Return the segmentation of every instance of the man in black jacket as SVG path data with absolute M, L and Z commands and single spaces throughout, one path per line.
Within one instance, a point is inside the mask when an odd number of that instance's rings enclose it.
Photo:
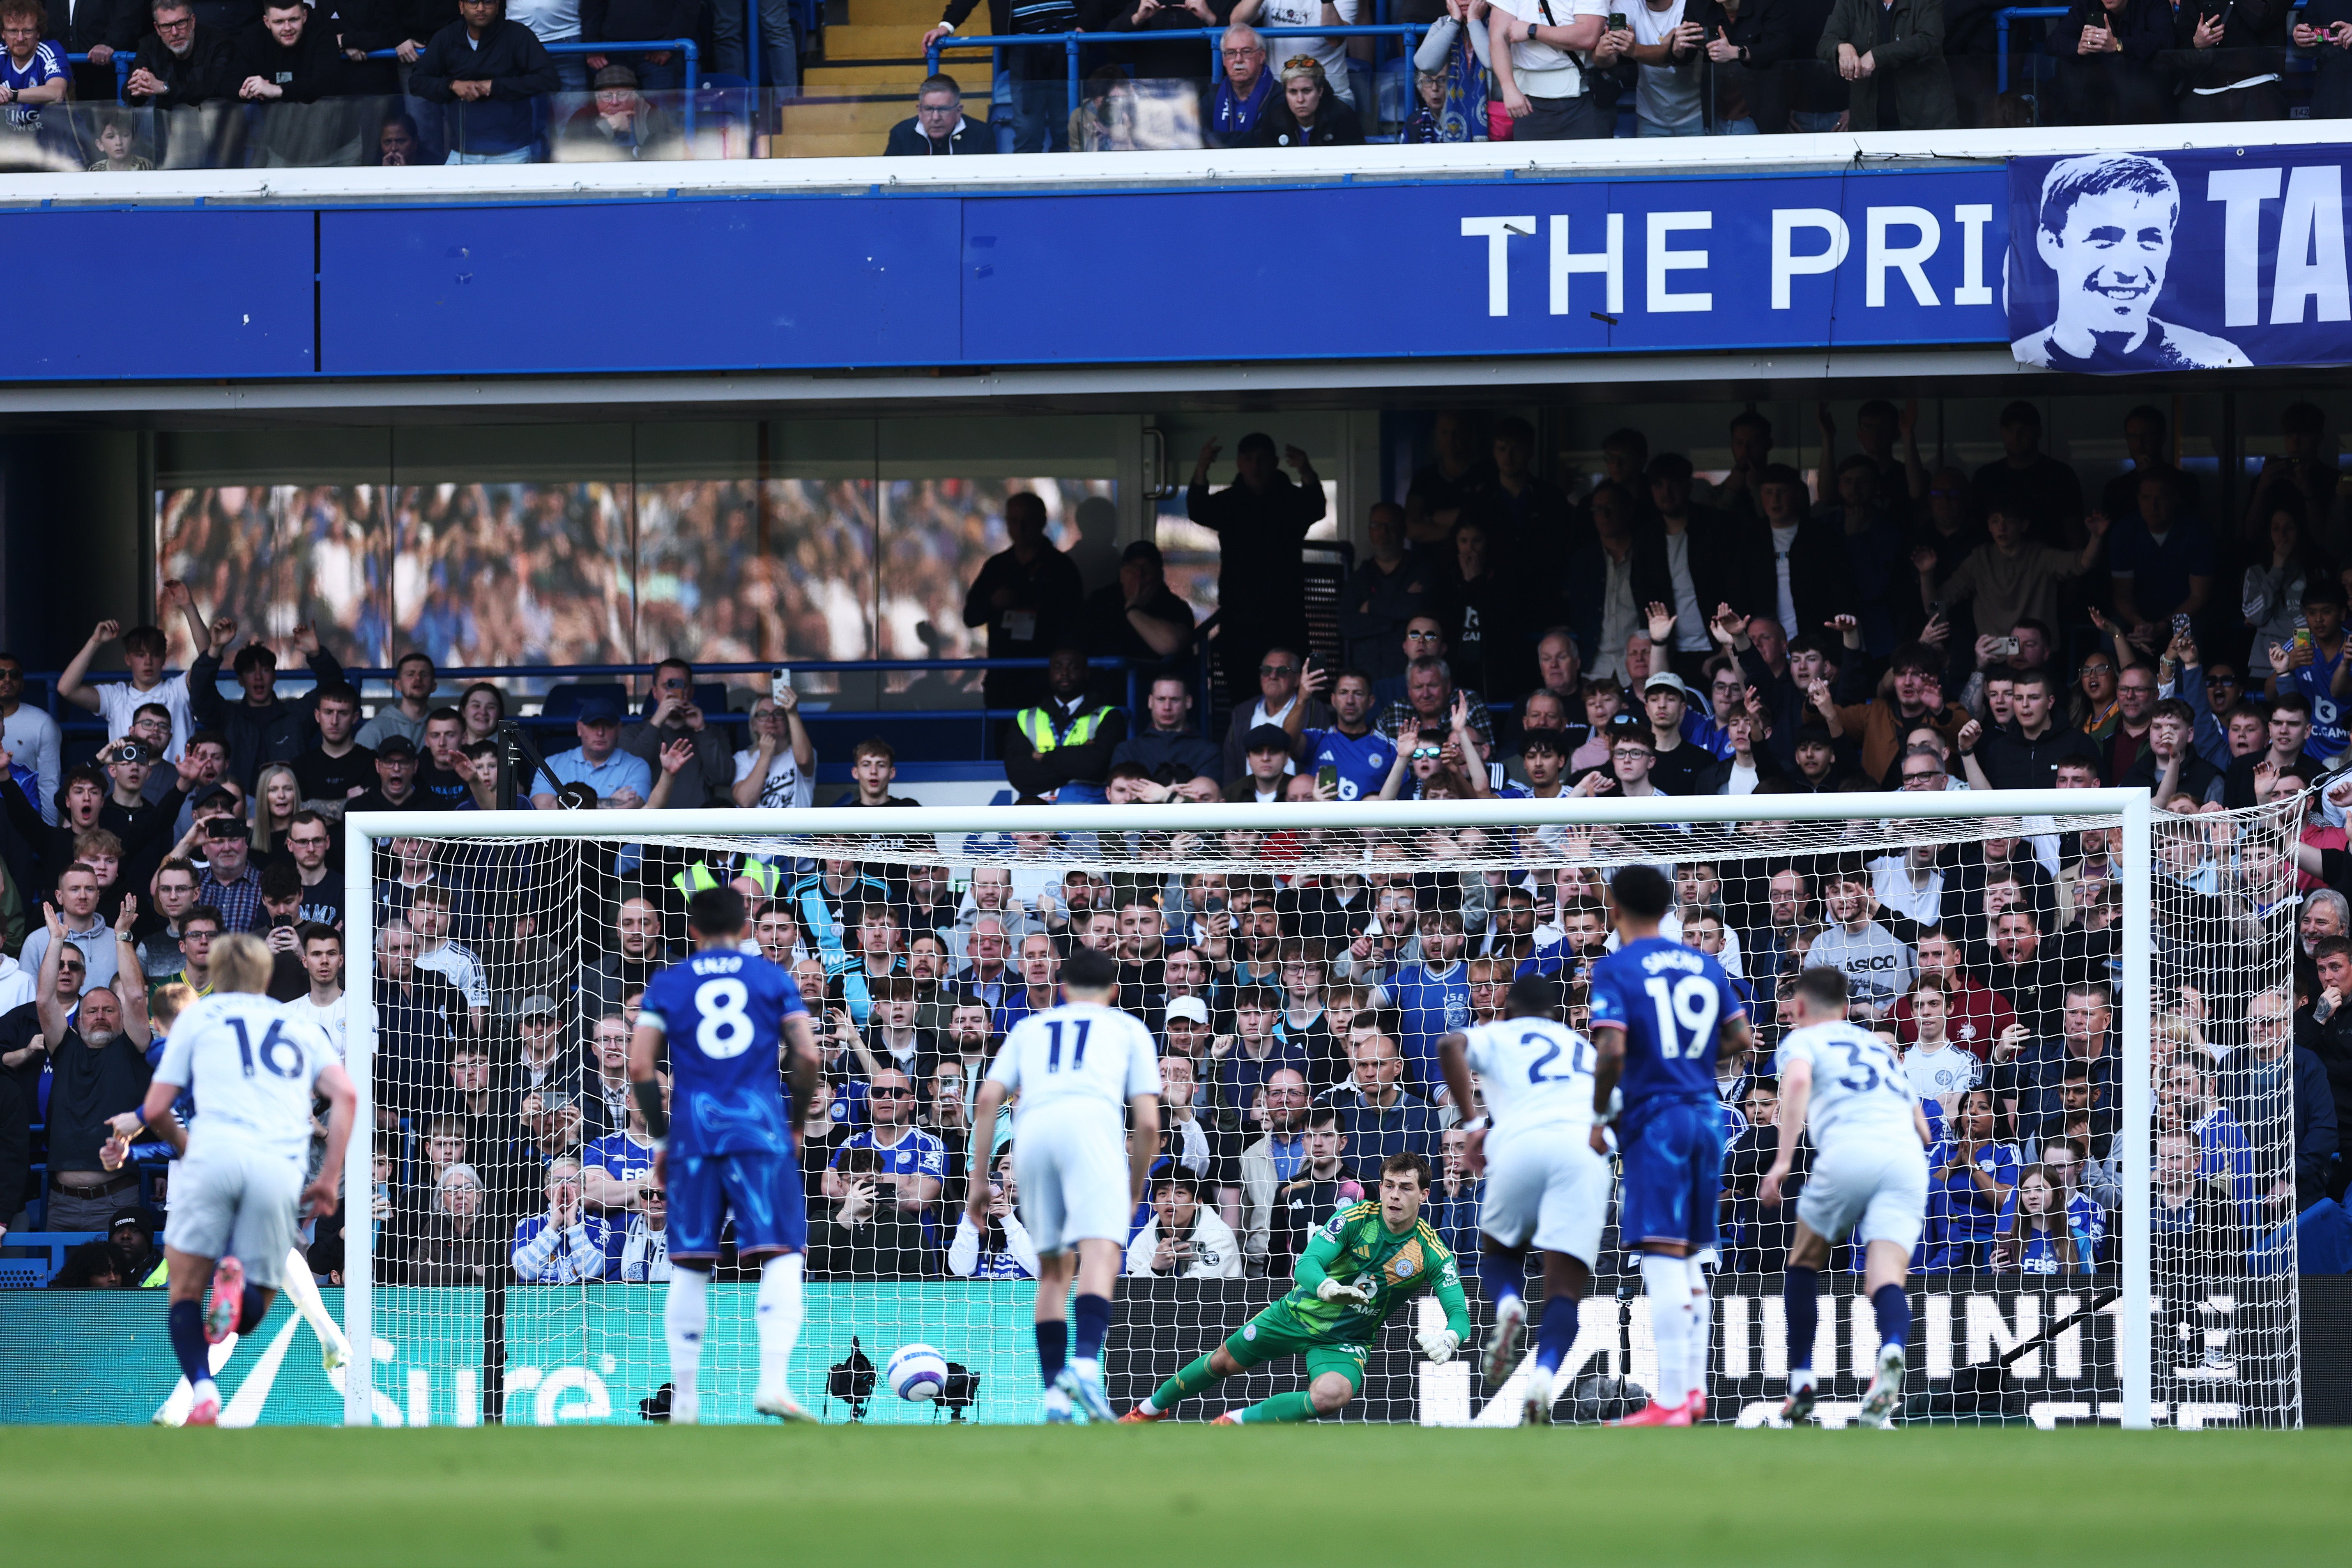
M 942 73 L 929 76 L 919 89 L 916 116 L 892 126 L 885 150 L 886 156 L 953 156 L 994 153 L 994 138 L 988 126 L 964 114 L 960 87 L 952 77 Z
M 328 27 L 310 27 L 310 9 L 304 0 L 284 0 L 265 5 L 260 21 L 237 40 L 232 72 L 236 98 L 253 102 L 309 104 L 341 92 L 344 63 Z
M 1301 549 L 1308 530 L 1325 516 L 1327 504 L 1322 484 L 1304 449 L 1292 444 L 1283 455 L 1299 476 L 1296 483 L 1279 471 L 1274 440 L 1263 433 L 1251 433 L 1237 444 L 1235 483 L 1213 496 L 1209 487 L 1210 468 L 1220 449 L 1215 439 L 1203 444 L 1185 497 L 1188 518 L 1219 535 L 1221 549 L 1219 589 L 1222 627 L 1216 643 L 1229 693 L 1237 706 L 1255 700 L 1260 656 L 1276 644 L 1302 651 L 1311 646 L 1306 617 L 1306 580 Z
M 558 90 L 561 82 L 552 58 L 530 29 L 504 16 L 504 0 L 458 0 L 459 20 L 437 32 L 417 59 L 408 84 L 412 94 L 431 101 L 457 107 L 446 114 L 451 163 L 523 162 L 530 161 L 534 137 L 531 99 Z
M 152 9 L 153 29 L 141 42 L 123 91 L 130 101 L 157 108 L 186 107 L 234 96 L 232 38 L 199 25 L 190 0 L 154 0 Z
M 1010 79 L 1016 124 L 1015 151 L 1022 153 L 1069 151 L 1069 129 L 1065 97 L 1065 55 L 1058 46 L 1006 48 L 1001 51 L 1005 75 Z M 1081 18 L 1076 0 L 987 0 L 989 36 L 1061 34 L 1077 30 Z M 923 36 L 922 47 L 927 51 L 934 43 L 951 37 L 978 6 L 980 0 L 948 0 L 940 20 Z
M 144 0 L 80 0 L 71 6 L 70 20 L 53 13 L 55 27 L 70 54 L 89 56 L 88 63 L 73 67 L 75 99 L 100 102 L 112 97 L 117 88 L 112 58 L 116 53 L 135 54 L 150 14 Z
M 683 39 L 698 36 L 700 0 L 580 0 L 581 42 Z M 664 50 L 623 56 L 588 55 L 583 61 L 592 77 L 619 58 L 634 68 L 636 86 L 641 92 L 676 91 L 688 86 L 682 53 Z M 768 36 L 767 5 L 762 6 L 762 42 L 772 59 L 777 40 Z M 772 71 L 761 84 L 769 87 L 792 86 L 797 78 L 776 78 Z M 782 42 L 788 58 L 793 41 L 788 34 Z M 740 26 L 740 5 L 731 7 Z
M 221 731 L 228 738 L 231 775 L 249 791 L 262 766 L 274 762 L 290 763 L 319 742 L 313 714 L 320 689 L 344 685 L 341 664 L 323 649 L 314 628 L 306 622 L 295 627 L 294 643 L 318 683 L 311 693 L 291 703 L 276 695 L 277 654 L 257 637 L 236 653 L 232 666 L 245 695 L 241 703 L 226 705 L 217 692 L 217 674 L 223 653 L 235 639 L 236 620 L 225 615 L 215 619 L 211 629 L 211 645 L 193 661 L 189 672 L 190 712 L 200 728 Z

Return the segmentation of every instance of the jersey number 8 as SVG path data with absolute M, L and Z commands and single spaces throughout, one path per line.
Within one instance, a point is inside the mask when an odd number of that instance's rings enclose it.
M 1643 987 L 1654 1008 L 1660 1055 L 1669 1061 L 1680 1057 L 1697 1058 L 1706 1054 L 1719 1014 L 1720 1001 L 1715 986 L 1700 976 L 1685 976 L 1671 984 L 1664 977 L 1649 978 Z
M 701 1018 L 696 1032 L 697 1045 L 707 1057 L 722 1060 L 736 1057 L 750 1048 L 755 1031 L 747 1011 L 749 990 L 744 982 L 735 978 L 717 978 L 703 982 L 695 992 L 695 1004 Z

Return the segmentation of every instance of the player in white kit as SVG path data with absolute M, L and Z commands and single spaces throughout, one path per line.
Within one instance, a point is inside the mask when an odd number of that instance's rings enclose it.
M 985 1230 L 989 1200 L 990 1130 L 1007 1098 L 1018 1092 L 1013 1147 L 1020 1215 L 1040 1253 L 1035 1301 L 1035 1334 L 1048 1422 L 1071 1421 L 1073 1400 L 1093 1422 L 1116 1419 L 1102 1385 L 1101 1359 L 1114 1290 L 1136 1207 L 1160 1143 L 1160 1079 L 1152 1037 L 1138 1019 L 1108 1004 L 1118 989 L 1115 961 L 1092 948 L 1077 947 L 1061 967 L 1065 1004 L 1019 1020 L 1007 1035 L 975 1104 L 967 1215 L 976 1229 Z M 1074 1269 L 1078 1294 L 1069 1302 Z
M 1922 1233 L 1927 1196 L 1929 1129 L 1913 1085 L 1891 1047 L 1846 1019 L 1847 981 L 1841 970 L 1817 967 L 1802 972 L 1793 999 L 1795 1028 L 1783 1039 L 1776 1060 L 1780 1094 L 1779 1153 L 1758 1189 L 1762 1205 L 1778 1207 L 1800 1137 L 1809 1124 L 1814 1149 L 1811 1172 L 1797 1200 L 1798 1225 L 1784 1273 L 1790 1388 L 1781 1414 L 1790 1425 L 1809 1422 L 1816 1400 L 1812 1354 L 1818 1325 L 1818 1280 L 1833 1245 L 1853 1233 L 1866 1245 L 1865 1286 L 1875 1311 L 1880 1344 L 1874 1373 L 1858 1418 L 1864 1426 L 1887 1427 L 1903 1397 L 1910 1312 L 1906 1285 L 1910 1259 Z
M 1522 1405 L 1527 1424 L 1549 1424 L 1558 1372 L 1576 1338 L 1579 1308 L 1597 1258 L 1612 1186 L 1608 1161 L 1592 1148 L 1595 1046 L 1559 1019 L 1560 988 L 1557 977 L 1529 974 L 1512 982 L 1499 1020 L 1444 1036 L 1439 1043 L 1440 1065 L 1455 1106 L 1465 1113 L 1475 1104 L 1471 1075 L 1475 1072 L 1485 1093 L 1486 1119 L 1470 1124 L 1466 1155 L 1471 1172 L 1486 1171 L 1479 1271 L 1496 1318 L 1486 1353 L 1486 1378 L 1490 1392 L 1512 1371 L 1512 1352 L 1529 1314 L 1521 1292 L 1529 1242 L 1542 1251 L 1547 1299 Z
M 112 1118 L 103 1157 L 117 1166 L 142 1128 L 151 1130 L 178 1155 L 166 1256 L 170 1342 L 194 1395 L 186 1424 L 215 1425 L 222 1403 L 208 1364 L 208 1345 L 257 1326 L 277 1291 L 302 1217 L 334 1207 L 355 1112 L 356 1092 L 324 1034 L 264 995 L 275 960 L 264 942 L 247 933 L 215 938 L 210 958 L 215 992 L 192 1005 L 176 1019 L 142 1106 Z M 319 1176 L 305 1186 L 314 1093 L 330 1102 L 327 1142 Z M 193 1129 L 183 1129 L 171 1109 L 183 1089 L 194 1092 L 201 1109 Z

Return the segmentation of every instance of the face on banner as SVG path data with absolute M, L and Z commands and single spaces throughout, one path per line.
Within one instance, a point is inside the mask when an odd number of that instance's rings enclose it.
M 2335 149 L 2268 149 L 2256 157 L 2233 150 L 2158 154 L 2107 153 L 2011 162 L 2006 308 L 2015 356 L 2023 364 L 2099 373 L 2342 361 L 2352 358 L 2352 287 L 2347 287 L 2340 163 Z

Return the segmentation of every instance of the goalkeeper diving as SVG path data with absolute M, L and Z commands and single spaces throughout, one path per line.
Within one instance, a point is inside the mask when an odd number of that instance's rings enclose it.
M 1434 1364 L 1447 1362 L 1470 1331 L 1455 1257 L 1420 1216 L 1432 1185 L 1432 1169 L 1421 1155 L 1400 1152 L 1382 1163 L 1378 1197 L 1340 1207 L 1321 1228 L 1296 1262 L 1293 1291 L 1263 1311 L 1211 1353 L 1194 1360 L 1123 1417 L 1123 1423 L 1165 1420 L 1178 1403 L 1241 1371 L 1294 1354 L 1304 1357 L 1309 1386 L 1216 1417 L 1219 1425 L 1295 1422 L 1337 1416 L 1360 1390 L 1370 1344 L 1399 1305 L 1433 1291 L 1445 1312 L 1445 1327 L 1418 1333 L 1419 1347 Z

